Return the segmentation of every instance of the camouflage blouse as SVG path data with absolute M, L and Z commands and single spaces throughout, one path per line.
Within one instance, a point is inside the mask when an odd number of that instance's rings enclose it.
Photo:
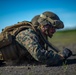
M 28 51 L 34 59 L 40 62 L 48 64 L 57 64 L 59 62 L 60 58 L 60 56 L 56 53 L 51 50 L 48 51 L 43 48 L 43 44 L 38 35 L 31 29 L 26 29 L 28 30 L 24 30 L 19 33 L 16 37 L 16 39 L 19 43 L 21 45 L 25 47 L 27 49 L 25 50 L 29 50 Z

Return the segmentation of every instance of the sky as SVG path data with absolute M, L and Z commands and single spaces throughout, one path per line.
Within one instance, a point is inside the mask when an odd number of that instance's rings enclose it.
M 39 15 L 46 11 L 50 11 L 53 12 L 59 16 L 59 17 L 63 22 L 65 26 L 64 29 L 67 29 L 76 28 L 76 0 L 0 0 L 0 33 L 1 31 L 1 30 L 7 26 L 13 25 L 17 23 L 18 22 L 24 21 L 24 20 L 28 21 L 32 21 L 31 20 L 34 16 Z

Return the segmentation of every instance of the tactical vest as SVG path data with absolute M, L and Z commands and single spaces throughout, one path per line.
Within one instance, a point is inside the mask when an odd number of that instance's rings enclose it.
M 8 60 L 15 60 L 22 57 L 25 53 L 25 50 L 16 42 L 15 38 L 16 36 L 19 32 L 28 28 L 32 28 L 31 25 L 31 23 L 26 21 L 22 21 L 24 22 L 19 22 L 19 23 L 12 26 L 9 26 L 4 29 L 0 34 L 0 52 L 2 53 L 3 59 L 7 61 Z
M 7 61 L 8 60 L 15 60 L 22 57 L 25 53 L 25 50 L 16 42 L 15 38 L 17 34 L 21 31 L 26 29 L 31 28 L 35 31 L 35 29 L 31 23 L 27 21 L 22 21 L 24 22 L 19 22 L 19 23 L 12 26 L 6 27 L 0 34 L 0 52 L 2 53 L 3 59 Z M 54 50 L 54 51 L 59 52 L 60 50 L 56 47 L 47 41 L 41 33 L 40 29 L 38 32 L 38 33 L 40 36 L 40 37 L 44 42 L 47 46 L 46 47 L 48 46 Z M 28 53 L 26 56 L 29 55 Z M 29 58 L 31 57 L 30 55 Z

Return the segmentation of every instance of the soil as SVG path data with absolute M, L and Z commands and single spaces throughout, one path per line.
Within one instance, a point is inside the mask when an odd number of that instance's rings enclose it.
M 72 44 L 70 44 L 66 46 L 64 46 L 72 50 L 73 54 L 73 56 L 72 56 L 69 58 L 68 58 L 66 62 L 61 65 L 51 66 L 47 66 L 46 64 L 42 64 L 38 62 L 31 62 L 31 64 L 27 63 L 25 63 L 25 62 L 19 65 L 14 65 L 16 66 L 10 65 L 6 65 L 0 66 L 0 75 L 76 75 L 76 43 Z

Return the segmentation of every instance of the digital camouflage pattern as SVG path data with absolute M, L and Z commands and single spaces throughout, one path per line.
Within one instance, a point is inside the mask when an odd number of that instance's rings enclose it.
M 40 62 L 48 64 L 57 64 L 59 62 L 60 58 L 60 56 L 56 53 L 51 50 L 47 51 L 48 50 L 44 50 L 42 41 L 40 39 L 38 35 L 31 29 L 26 29 L 28 30 L 24 30 L 19 33 L 16 37 L 16 39 L 19 43 L 21 45 L 25 47 L 26 49 L 31 55 L 34 59 Z

